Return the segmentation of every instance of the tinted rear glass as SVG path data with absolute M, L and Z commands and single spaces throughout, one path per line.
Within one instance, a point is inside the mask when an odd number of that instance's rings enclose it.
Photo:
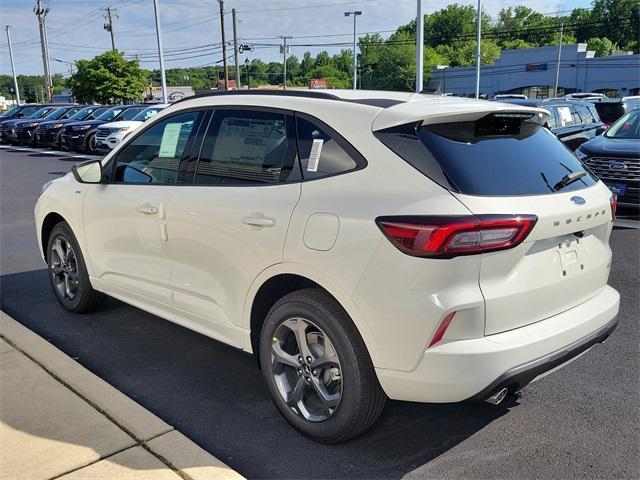
M 611 123 L 615 121 L 622 116 L 625 112 L 624 105 L 621 103 L 616 102 L 616 103 L 599 102 L 595 103 L 595 107 L 599 114 L 599 115 L 603 122 Z
M 376 132 L 376 136 L 390 148 L 421 172 L 446 188 L 458 192 L 473 195 L 507 196 L 512 195 L 534 195 L 576 190 L 595 184 L 597 180 L 588 173 L 577 181 L 565 186 L 558 183 L 570 173 L 586 171 L 578 159 L 550 132 L 544 128 L 536 129 L 532 132 L 518 131 L 511 127 L 502 129 L 503 134 L 496 132 L 486 136 L 486 130 L 471 126 L 472 122 L 426 126 L 407 126 Z

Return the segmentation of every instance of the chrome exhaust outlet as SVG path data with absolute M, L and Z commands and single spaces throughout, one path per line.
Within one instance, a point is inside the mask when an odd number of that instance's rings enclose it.
M 492 395 L 488 397 L 485 401 L 493 405 L 498 405 L 503 401 L 506 396 L 508 392 L 508 388 L 501 388 L 503 389 L 499 390 Z

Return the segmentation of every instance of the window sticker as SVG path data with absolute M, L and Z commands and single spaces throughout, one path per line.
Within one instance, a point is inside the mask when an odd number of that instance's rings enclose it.
M 573 119 L 570 108 L 568 107 L 558 107 L 558 111 L 560 114 L 561 125 L 564 126 L 568 123 L 572 123 Z
M 160 147 L 158 157 L 163 158 L 174 158 L 176 155 L 177 147 L 182 126 L 182 123 L 170 123 L 165 126 L 163 133 Z
M 323 139 L 314 139 L 312 145 L 310 153 L 307 167 L 307 171 L 313 172 L 317 172 L 318 168 L 319 160 L 321 153 L 324 141 Z

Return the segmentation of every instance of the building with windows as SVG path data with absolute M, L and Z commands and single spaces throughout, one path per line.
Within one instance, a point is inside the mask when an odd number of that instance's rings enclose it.
M 593 51 L 589 51 L 586 43 L 563 45 L 561 53 L 558 96 L 570 93 L 583 92 L 597 92 L 616 97 L 640 94 L 640 55 L 626 52 L 604 57 L 595 57 Z M 481 66 L 480 93 L 490 98 L 495 94 L 514 93 L 525 94 L 529 98 L 547 98 L 553 95 L 556 73 L 558 46 L 547 46 L 537 48 L 506 50 L 502 51 L 501 56 L 492 64 Z M 432 70 L 432 79 L 426 90 L 431 93 L 446 93 L 472 97 L 475 93 L 475 67 L 456 67 L 438 66 Z

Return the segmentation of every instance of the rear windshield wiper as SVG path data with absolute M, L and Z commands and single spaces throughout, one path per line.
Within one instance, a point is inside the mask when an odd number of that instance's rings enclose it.
M 552 187 L 556 191 L 557 191 L 565 187 L 586 176 L 587 172 L 585 171 L 578 171 L 576 172 L 572 172 L 566 175 Z

